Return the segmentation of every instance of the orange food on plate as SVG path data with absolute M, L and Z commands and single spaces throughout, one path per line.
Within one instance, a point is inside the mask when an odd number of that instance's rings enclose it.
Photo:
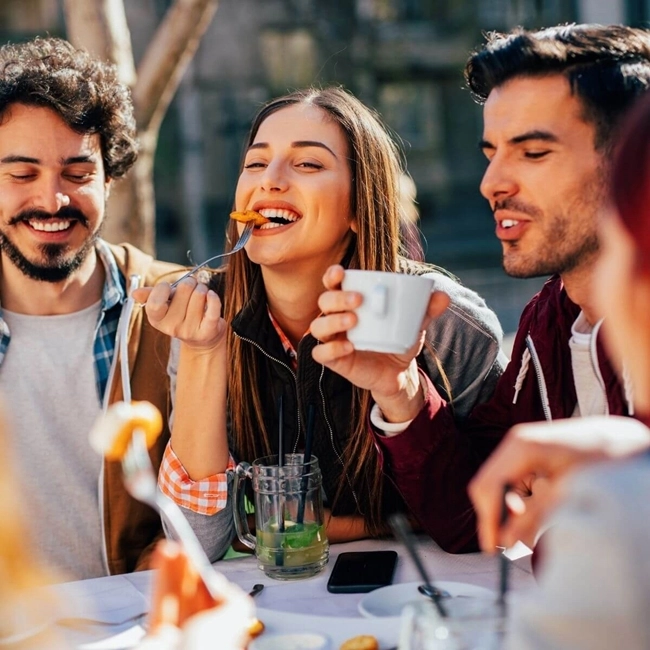
M 371 635 L 358 635 L 347 640 L 340 646 L 340 650 L 379 650 L 379 645 L 377 639 Z
M 254 221 L 255 226 L 260 226 L 265 224 L 269 222 L 269 220 L 258 212 L 250 210 L 247 210 L 242 212 L 237 211 L 230 213 L 230 218 L 243 223 L 246 223 L 250 221 Z
M 121 460 L 125 454 L 134 432 L 139 429 L 145 433 L 146 442 L 148 449 L 152 446 L 162 431 L 163 421 L 160 411 L 152 403 L 145 401 L 134 401 L 129 403 L 122 401 L 113 404 L 99 417 L 93 426 L 89 436 L 91 446 L 99 453 L 110 460 Z

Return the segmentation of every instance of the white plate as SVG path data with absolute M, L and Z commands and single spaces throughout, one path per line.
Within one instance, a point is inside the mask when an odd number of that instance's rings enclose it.
M 325 635 L 312 633 L 292 633 L 294 634 L 263 635 L 253 640 L 248 646 L 250 650 L 330 650 L 331 646 L 329 638 Z
M 418 587 L 423 582 L 413 582 L 390 585 L 370 592 L 359 602 L 358 609 L 362 615 L 369 618 L 384 617 L 393 617 L 400 616 L 404 606 L 412 602 L 429 598 L 419 593 Z M 447 581 L 436 581 L 435 586 L 449 592 L 452 597 L 462 596 L 476 598 L 495 598 L 495 592 L 486 588 L 467 583 Z
M 261 641 L 265 636 L 309 633 L 322 635 L 330 640 L 332 650 L 339 648 L 342 643 L 352 637 L 360 635 L 372 635 L 376 637 L 382 650 L 397 646 L 400 629 L 397 619 L 371 619 L 359 616 L 355 617 L 338 617 L 291 613 L 283 611 L 270 610 L 257 607 L 256 615 L 266 626 L 265 632 L 257 638 Z

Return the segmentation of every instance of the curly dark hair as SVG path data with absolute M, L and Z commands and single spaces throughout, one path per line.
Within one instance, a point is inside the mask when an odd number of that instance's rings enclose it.
M 608 26 L 581 24 L 567 24 L 533 31 L 517 28 L 507 34 L 492 32 L 487 34 L 485 46 L 470 55 L 465 67 L 465 80 L 475 100 L 482 105 L 493 89 L 516 77 L 543 76 L 560 73 L 566 77 L 574 94 L 581 100 L 584 108 L 584 119 L 595 126 L 597 148 L 610 149 L 617 125 L 636 99 L 650 87 L 650 31 L 619 25 Z
M 137 158 L 136 127 L 130 90 L 118 80 L 115 67 L 94 58 L 84 50 L 77 49 L 64 39 L 39 37 L 24 43 L 3 45 L 0 49 L 0 122 L 14 103 L 48 108 L 56 112 L 72 130 L 85 134 L 99 134 L 106 177 L 119 178 L 125 174 Z

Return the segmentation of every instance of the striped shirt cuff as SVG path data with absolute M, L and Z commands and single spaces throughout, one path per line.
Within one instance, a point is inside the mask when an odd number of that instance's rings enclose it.
M 226 508 L 228 497 L 228 481 L 227 470 L 235 470 L 235 463 L 231 455 L 225 472 L 213 475 L 197 481 L 192 480 L 173 450 L 170 441 L 165 450 L 158 477 L 158 485 L 163 494 L 172 499 L 176 504 L 199 514 L 213 515 Z

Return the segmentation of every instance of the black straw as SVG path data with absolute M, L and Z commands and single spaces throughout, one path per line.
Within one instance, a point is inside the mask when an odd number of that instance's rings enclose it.
M 509 586 L 510 559 L 505 554 L 505 548 L 499 556 L 499 587 L 498 604 L 504 613 L 506 608 L 506 596 Z M 509 514 L 506 498 L 512 487 L 510 484 L 505 484 L 503 488 L 501 504 L 500 529 L 506 524 Z
M 283 468 L 285 463 L 284 446 L 284 436 L 283 413 L 283 397 L 281 394 L 278 399 L 278 418 L 279 422 L 278 429 L 278 464 L 279 470 Z M 278 514 L 278 531 L 281 533 L 285 532 L 284 517 L 284 499 L 280 496 L 280 506 Z M 279 472 L 281 477 L 282 472 Z
M 308 405 L 307 424 L 305 438 L 305 445 L 303 457 L 303 466 L 300 491 L 300 495 L 296 520 L 298 524 L 302 524 L 304 519 L 304 515 L 306 500 L 306 495 L 309 481 L 308 474 L 311 468 L 311 462 L 315 416 L 315 408 L 313 404 Z
M 424 584 L 428 595 L 433 602 L 440 616 L 446 618 L 448 615 L 446 610 L 442 604 L 439 590 L 433 586 L 431 582 L 417 550 L 417 543 L 415 538 L 411 532 L 411 528 L 405 516 L 400 513 L 394 513 L 389 518 L 389 522 L 396 537 L 403 543 L 413 562 Z

